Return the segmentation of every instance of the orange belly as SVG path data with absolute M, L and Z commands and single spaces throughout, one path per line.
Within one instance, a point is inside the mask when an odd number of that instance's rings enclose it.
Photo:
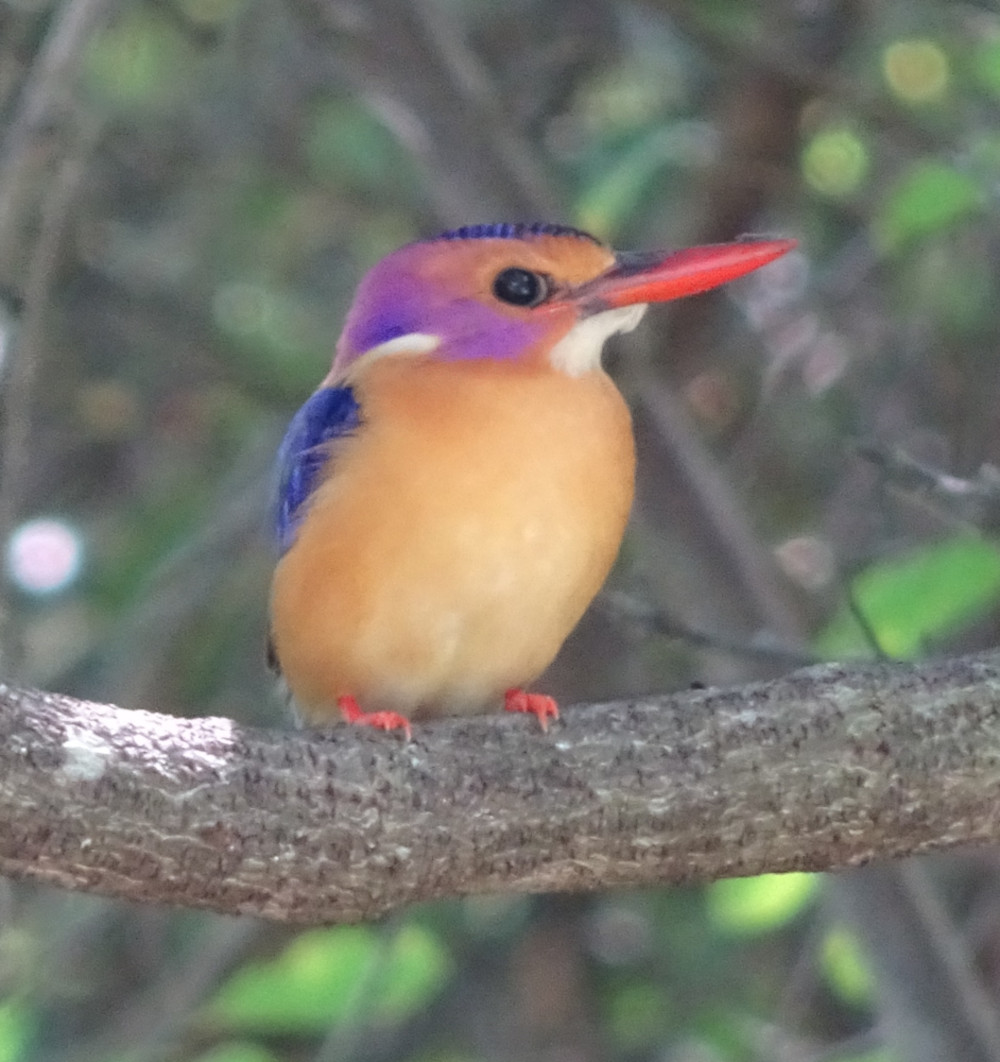
M 301 711 L 314 724 L 337 718 L 336 698 L 352 694 L 365 710 L 394 710 L 415 718 L 490 710 L 508 687 L 527 685 L 549 664 L 607 576 L 624 532 L 633 492 L 634 452 L 629 413 L 614 384 L 600 369 L 575 378 L 557 370 L 496 362 L 430 362 L 412 357 L 387 357 L 369 365 L 353 384 L 362 407 L 363 424 L 356 435 L 338 445 L 331 472 L 314 495 L 295 542 L 277 566 L 272 589 L 272 634 L 282 670 Z

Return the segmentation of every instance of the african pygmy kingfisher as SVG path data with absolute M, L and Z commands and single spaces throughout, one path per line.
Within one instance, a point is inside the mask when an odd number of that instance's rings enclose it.
M 793 248 L 794 240 L 749 239 L 669 253 L 615 253 L 585 232 L 555 224 L 468 226 L 404 247 L 380 261 L 363 279 L 346 321 L 329 374 L 293 419 L 281 447 L 277 529 L 281 552 L 271 592 L 272 653 L 306 722 L 321 724 L 336 719 L 409 731 L 409 720 L 485 711 L 500 706 L 537 715 L 543 724 L 557 713 L 553 699 L 522 690 L 547 667 L 604 582 L 619 549 L 632 501 L 635 457 L 630 416 L 624 400 L 601 365 L 601 349 L 610 335 L 634 329 L 649 304 L 705 291 L 765 265 Z

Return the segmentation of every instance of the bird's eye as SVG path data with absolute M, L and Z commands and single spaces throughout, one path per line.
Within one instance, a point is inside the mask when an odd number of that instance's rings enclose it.
M 536 306 L 545 300 L 549 292 L 548 281 L 544 276 L 521 267 L 511 267 L 503 270 L 496 276 L 493 285 L 493 293 L 500 300 L 514 305 L 530 307 Z

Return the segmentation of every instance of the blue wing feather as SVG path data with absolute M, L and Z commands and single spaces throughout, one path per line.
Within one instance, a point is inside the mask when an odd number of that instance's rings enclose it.
M 276 530 L 279 549 L 283 553 L 292 546 L 306 503 L 318 485 L 320 472 L 330 456 L 328 443 L 356 431 L 361 421 L 360 408 L 351 387 L 321 388 L 314 393 L 298 411 L 288 427 L 278 453 L 279 477 L 276 518 Z

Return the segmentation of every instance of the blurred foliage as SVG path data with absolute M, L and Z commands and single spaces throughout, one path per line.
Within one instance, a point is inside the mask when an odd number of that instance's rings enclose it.
M 353 288 L 365 268 L 400 243 L 458 223 L 541 218 L 580 224 L 619 246 L 666 246 L 768 230 L 799 237 L 800 252 L 722 293 L 653 312 L 637 343 L 619 345 L 609 360 L 636 413 L 641 472 L 634 524 L 614 584 L 720 639 L 696 646 L 590 616 L 545 681 L 562 698 L 590 698 L 771 675 L 777 665 L 757 648 L 771 639 L 810 657 L 960 651 L 996 643 L 1000 578 L 996 519 L 977 520 L 917 492 L 860 457 L 855 444 L 902 450 L 954 482 L 1000 460 L 1000 228 L 998 220 L 1000 16 L 987 5 L 915 0 L 745 3 L 740 0 L 515 0 L 503 5 L 457 0 L 401 5 L 384 0 L 120 0 L 39 83 L 45 48 L 80 0 L 0 0 L 0 356 L 37 369 L 28 405 L 6 415 L 29 424 L 26 471 L 0 502 L 6 532 L 51 516 L 79 547 L 79 572 L 53 551 L 28 550 L 39 590 L 7 555 L 5 675 L 99 700 L 283 726 L 262 661 L 269 570 L 271 462 L 285 422 L 323 375 Z M 0 887 L 0 1062 L 359 1060 L 460 1061 L 562 1059 L 674 1062 L 827 1058 L 888 1062 L 867 949 L 830 905 L 831 883 L 808 874 L 625 895 L 468 900 L 407 913 L 380 926 L 292 931 L 204 916 L 141 910 L 9 884 Z M 995 1001 L 1000 987 L 995 856 L 940 865 L 942 891 Z M 53 223 L 60 159 L 80 169 L 42 295 L 42 329 L 32 332 L 28 287 L 40 232 Z M 22 119 L 51 94 L 42 131 Z
M 756 877 L 728 879 L 713 883 L 707 891 L 709 916 L 719 929 L 735 933 L 752 934 L 775 929 L 786 924 L 802 912 L 819 887 L 819 880 L 816 876 L 800 873 L 788 873 L 779 875 L 761 875 Z
M 830 986 L 839 998 L 850 1004 L 862 1006 L 870 1002 L 873 989 L 872 976 L 855 938 L 842 928 L 837 927 L 826 933 L 821 948 L 821 962 L 823 971 Z
M 210 1007 L 212 1017 L 233 1031 L 245 1033 L 278 1032 L 322 1032 L 332 1024 L 355 1018 L 354 1010 L 363 1006 L 370 1021 L 399 1021 L 426 1004 L 444 982 L 450 964 L 438 938 L 413 923 L 388 937 L 366 927 L 349 926 L 303 932 L 274 960 L 249 964 L 222 988 Z
M 965 535 L 946 539 L 872 565 L 855 577 L 850 586 L 851 603 L 843 607 L 817 639 L 817 649 L 829 659 L 871 654 L 874 648 L 894 658 L 914 658 L 924 654 L 929 645 L 940 644 L 947 636 L 994 609 L 1000 590 L 1000 549 L 991 542 Z
M 14 1062 L 26 1056 L 32 1040 L 33 1025 L 30 1008 L 19 1004 L 13 1000 L 0 1007 L 0 1061 L 5 1062 Z

